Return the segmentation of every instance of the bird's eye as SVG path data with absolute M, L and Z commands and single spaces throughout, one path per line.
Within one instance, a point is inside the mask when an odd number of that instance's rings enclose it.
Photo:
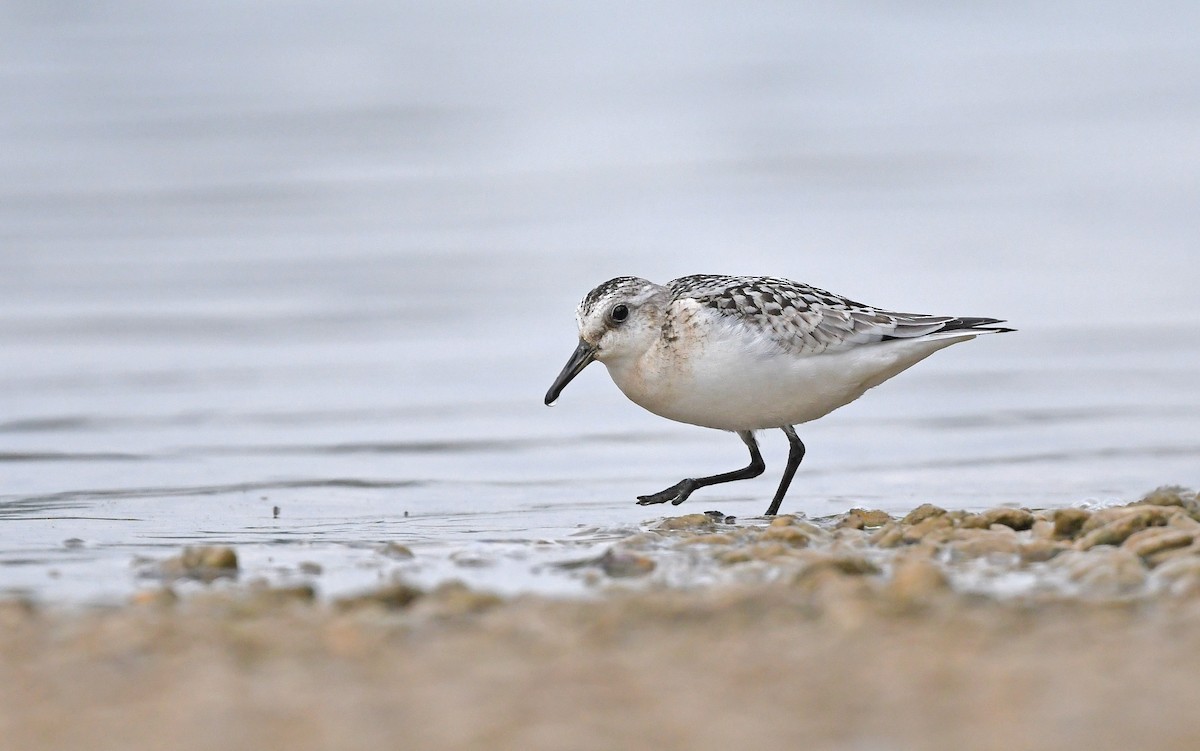
M 629 314 L 629 309 L 627 305 L 623 304 L 615 305 L 610 312 L 610 318 L 615 322 L 620 323 L 627 319 Z

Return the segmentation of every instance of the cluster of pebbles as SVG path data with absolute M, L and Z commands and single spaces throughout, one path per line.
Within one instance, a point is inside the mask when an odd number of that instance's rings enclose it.
M 682 591 L 718 585 L 796 585 L 804 588 L 909 603 L 956 595 L 1006 599 L 1025 597 L 1132 600 L 1143 597 L 1200 595 L 1200 496 L 1180 488 L 1161 488 L 1128 505 L 1087 508 L 1075 507 L 1041 510 L 999 507 L 977 512 L 944 509 L 927 503 L 898 518 L 879 510 L 852 509 L 848 513 L 817 519 L 786 515 L 769 520 L 738 520 L 715 511 L 671 517 L 612 545 L 602 555 L 552 564 L 562 575 L 583 577 L 599 590 L 663 588 Z M 225 547 L 186 548 L 179 556 L 149 563 L 141 574 L 165 585 L 135 595 L 137 602 L 174 602 L 173 583 L 182 580 L 210 582 L 239 576 L 237 553 Z M 398 579 L 376 590 L 332 601 L 338 609 L 381 606 L 387 609 L 408 609 L 415 603 L 440 603 L 436 611 L 471 612 L 496 606 L 501 598 L 451 583 L 427 592 Z M 313 601 L 316 593 L 311 586 L 275 588 L 263 585 L 237 588 L 241 595 L 264 600 Z M 382 556 L 412 559 L 411 550 L 397 545 L 381 549 Z
M 845 514 L 821 519 L 781 516 L 766 524 L 743 524 L 716 512 L 673 517 L 619 543 L 599 558 L 571 565 L 591 564 L 608 578 L 650 577 L 666 584 L 784 581 L 807 583 L 823 577 L 856 577 L 879 591 L 903 597 L 921 597 L 940 591 L 1000 596 L 1136 597 L 1200 593 L 1200 497 L 1181 488 L 1162 488 L 1125 506 L 1037 510 L 999 507 L 980 512 L 948 510 L 927 503 L 898 519 L 878 510 L 854 509 Z

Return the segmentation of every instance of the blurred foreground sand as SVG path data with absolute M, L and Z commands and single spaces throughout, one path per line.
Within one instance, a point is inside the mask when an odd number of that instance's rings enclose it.
M 1121 605 L 1077 603 L 1024 607 L 943 595 L 921 604 L 899 602 L 834 582 L 810 591 L 781 587 L 694 594 L 664 593 L 613 596 L 593 603 L 511 600 L 479 613 L 447 612 L 414 621 L 379 608 L 345 612 L 298 602 L 244 609 L 229 601 L 196 601 L 172 608 L 144 606 L 84 614 L 35 613 L 15 604 L 0 609 L 0 746 L 13 749 L 414 748 L 514 749 L 727 748 L 964 749 L 1194 749 L 1200 747 L 1200 601 L 1192 599 Z

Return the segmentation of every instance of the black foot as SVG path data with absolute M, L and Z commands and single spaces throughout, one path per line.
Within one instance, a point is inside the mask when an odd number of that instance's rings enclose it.
M 697 487 L 696 481 L 690 478 L 683 480 L 671 487 L 650 495 L 638 496 L 638 505 L 650 505 L 670 502 L 674 505 L 678 505 L 684 502 Z

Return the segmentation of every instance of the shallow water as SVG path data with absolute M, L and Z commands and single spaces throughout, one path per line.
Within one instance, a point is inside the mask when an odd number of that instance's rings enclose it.
M 271 9 L 228 3 L 193 9 L 113 3 L 103 9 L 8 7 L 0 35 L 0 253 L 0 588 L 51 601 L 106 601 L 146 585 L 143 562 L 196 543 L 236 545 L 246 577 L 300 581 L 300 562 L 319 563 L 321 592 L 344 593 L 399 574 L 425 584 L 452 577 L 502 591 L 582 592 L 584 579 L 545 564 L 588 555 L 665 514 L 716 508 L 747 521 L 764 510 L 785 456 L 783 436 L 765 435 L 766 476 L 701 492 L 680 509 L 641 509 L 632 500 L 688 476 L 740 466 L 744 450 L 734 436 L 668 423 L 630 406 L 594 365 L 548 410 L 540 398 L 573 347 L 573 305 L 597 281 L 630 272 L 660 281 L 698 271 L 792 276 L 883 307 L 1008 318 L 1020 331 L 946 350 L 848 407 L 799 431 L 810 449 L 784 509 L 819 516 L 863 505 L 899 512 L 926 501 L 967 509 L 1007 503 L 1038 507 L 1128 499 L 1163 483 L 1196 484 L 1200 453 L 1200 308 L 1196 298 L 1200 147 L 1200 8 L 1184 2 L 1126 9 L 1085 4 L 1038 9 L 816 5 L 807 10 L 618 4 L 566 12 L 534 2 L 495 8 L 367 3 Z M 378 554 L 389 540 L 412 547 L 412 562 Z

